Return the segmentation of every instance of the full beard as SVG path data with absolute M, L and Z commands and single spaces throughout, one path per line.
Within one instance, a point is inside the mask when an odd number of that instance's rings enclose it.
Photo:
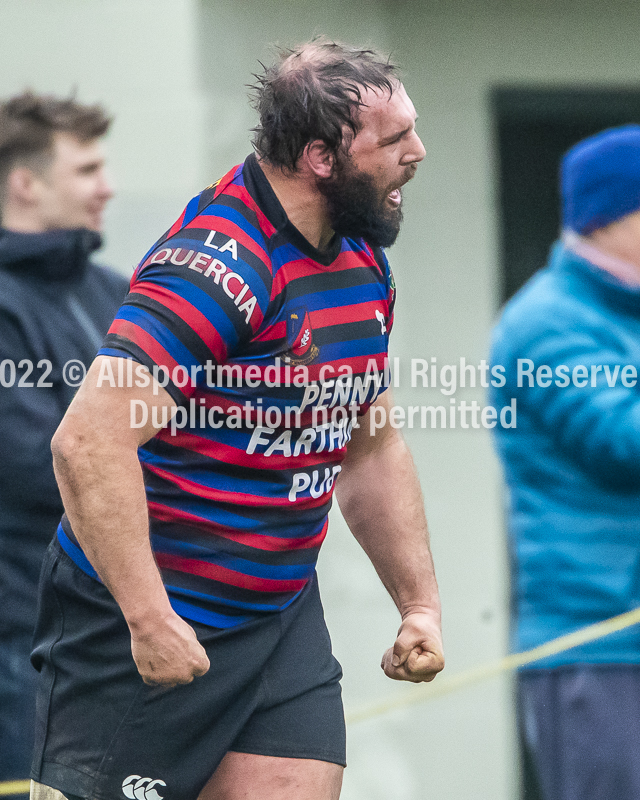
M 318 180 L 318 188 L 326 200 L 330 225 L 338 235 L 351 238 L 362 238 L 372 246 L 390 247 L 396 241 L 403 219 L 401 204 L 396 207 L 390 207 L 386 201 L 386 197 L 380 198 L 372 176 L 355 168 L 344 158 L 337 159 L 332 177 Z

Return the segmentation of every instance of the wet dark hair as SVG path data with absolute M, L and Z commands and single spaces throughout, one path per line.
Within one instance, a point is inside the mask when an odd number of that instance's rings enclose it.
M 345 127 L 355 136 L 359 129 L 358 110 L 362 105 L 362 91 L 367 88 L 393 93 L 399 82 L 398 68 L 372 49 L 360 49 L 322 38 L 318 38 L 295 49 L 280 51 L 278 62 L 256 77 L 257 83 L 252 87 L 254 108 L 259 112 L 260 121 L 254 132 L 253 145 L 259 156 L 272 166 L 293 170 L 307 144 L 315 140 L 322 140 L 330 151 L 337 154 L 343 144 Z
M 72 134 L 85 143 L 106 134 L 112 120 L 100 105 L 84 105 L 77 102 L 74 96 L 62 99 L 52 95 L 38 95 L 28 90 L 0 103 L 0 197 L 3 193 L 8 175 L 15 166 L 20 164 L 43 168 L 52 155 L 54 134 L 60 132 Z

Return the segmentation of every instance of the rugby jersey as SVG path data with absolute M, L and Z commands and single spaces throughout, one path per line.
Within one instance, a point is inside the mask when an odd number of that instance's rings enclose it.
M 189 203 L 180 218 L 144 257 L 132 278 L 130 291 L 112 325 L 99 354 L 126 358 L 114 380 L 135 380 L 137 361 L 153 372 L 179 406 L 173 421 L 139 449 L 149 511 L 151 544 L 173 608 L 183 617 L 221 628 L 232 627 L 290 605 L 313 575 L 318 552 L 326 533 L 332 496 L 353 425 L 388 384 L 387 360 L 388 338 L 392 325 L 395 288 L 385 255 L 362 240 L 334 236 L 326 251 L 318 251 L 292 226 L 253 154 Z M 79 567 L 98 578 L 81 550 L 65 517 L 58 538 Z

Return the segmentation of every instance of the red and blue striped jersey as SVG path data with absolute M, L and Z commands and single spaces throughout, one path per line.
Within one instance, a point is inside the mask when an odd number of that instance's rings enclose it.
M 123 357 L 121 375 L 103 375 L 109 381 L 138 380 L 138 363 L 151 370 L 179 406 L 171 422 L 138 450 L 147 492 L 152 547 L 174 610 L 183 616 L 216 627 L 231 627 L 289 605 L 313 575 L 318 552 L 326 533 L 333 490 L 353 426 L 387 384 L 387 340 L 393 322 L 394 283 L 384 254 L 363 241 L 335 236 L 326 251 L 317 251 L 290 222 L 253 154 L 188 204 L 180 218 L 144 257 L 133 276 L 129 292 L 110 329 L 100 354 Z M 94 574 L 65 518 L 58 535 L 65 549 L 85 571 Z M 132 409 L 132 424 L 139 424 L 149 409 Z

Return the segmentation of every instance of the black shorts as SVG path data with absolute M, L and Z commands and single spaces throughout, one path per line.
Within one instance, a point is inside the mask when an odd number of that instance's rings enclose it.
M 231 630 L 219 630 L 191 622 L 212 664 L 207 674 L 186 685 L 170 688 L 148 686 L 140 678 L 131 655 L 129 631 L 121 611 L 106 588 L 78 568 L 54 540 L 44 561 L 40 591 L 39 614 L 31 660 L 40 672 L 37 705 L 36 742 L 31 778 L 63 792 L 94 800 L 160 800 L 194 800 L 228 750 L 272 756 L 317 759 L 345 765 L 345 730 L 340 688 L 341 668 L 332 653 L 315 579 L 289 608 Z

